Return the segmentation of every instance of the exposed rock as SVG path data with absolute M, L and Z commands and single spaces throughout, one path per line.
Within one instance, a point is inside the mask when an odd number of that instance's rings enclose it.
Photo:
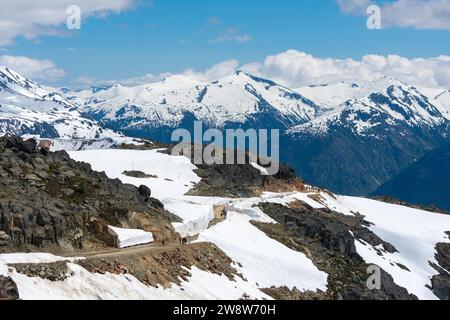
M 19 294 L 17 286 L 13 280 L 9 277 L 0 276 L 0 300 L 18 300 L 19 298 Z
M 147 229 L 155 233 L 155 238 L 162 237 L 168 240 L 177 238 L 170 222 L 179 221 L 175 216 L 164 210 L 164 206 L 156 199 L 152 199 L 150 189 L 143 187 L 139 189 L 131 185 L 124 184 L 118 179 L 109 179 L 106 174 L 93 171 L 90 165 L 72 160 L 65 151 L 41 153 L 35 149 L 35 141 L 25 141 L 17 137 L 2 137 L 0 143 L 0 251 L 23 251 L 28 249 L 49 247 L 64 244 L 64 249 L 79 250 L 86 248 L 110 246 L 111 240 L 98 228 L 92 227 L 90 223 L 92 219 L 100 221 L 103 226 L 108 225 L 126 228 Z M 135 212 L 139 213 L 139 219 L 135 219 Z
M 434 294 L 438 297 L 443 300 L 450 300 L 450 243 L 438 243 L 436 246 L 436 253 L 435 257 L 440 266 L 432 265 L 440 274 L 433 276 L 432 281 L 432 289 Z
M 444 273 L 434 276 L 432 279 L 432 286 L 433 292 L 436 296 L 442 300 L 450 300 L 450 274 L 446 274 Z
M 131 171 L 124 171 L 123 174 L 130 177 L 139 178 L 157 178 L 157 176 L 155 175 L 150 175 L 145 173 L 141 171 L 138 171 L 135 170 Z
M 450 243 L 438 243 L 436 246 L 436 251 L 437 251 L 436 255 L 436 259 L 441 267 L 445 269 L 446 271 L 450 272 Z
M 252 166 L 248 153 L 245 153 L 245 164 L 237 164 L 233 165 L 221 164 L 214 164 L 210 165 L 202 164 L 197 164 L 196 174 L 203 179 L 187 194 L 201 196 L 216 196 L 233 198 L 259 196 L 264 191 L 280 192 L 285 191 L 301 190 L 303 186 L 302 181 L 295 175 L 295 171 L 283 164 L 279 164 L 279 170 L 276 175 L 270 176 L 262 175 L 260 171 Z M 193 155 L 185 155 L 193 160 Z M 224 159 L 226 159 L 225 150 L 224 152 Z M 166 152 L 171 153 L 170 149 Z
M 25 275 L 29 277 L 37 277 L 48 280 L 56 282 L 57 281 L 63 281 L 67 278 L 68 274 L 68 270 L 66 262 L 62 261 L 62 262 L 49 263 L 31 264 L 11 264 L 7 266 L 14 268 L 17 272 Z
M 7 136 L 3 138 L 5 141 L 5 146 L 8 148 L 15 149 L 18 151 L 20 151 L 28 153 L 35 152 L 37 148 L 37 144 L 36 140 L 32 139 L 31 139 L 24 141 L 19 137 L 15 136 Z
M 395 252 L 395 248 L 389 244 L 384 242 L 366 227 L 368 223 L 360 216 L 348 216 L 325 209 L 315 209 L 302 202 L 293 204 L 291 208 L 279 204 L 263 203 L 259 207 L 267 214 L 280 224 L 269 224 L 257 222 L 252 223 L 269 236 L 292 249 L 303 253 L 312 260 L 319 270 L 325 271 L 329 276 L 327 292 L 319 296 L 274 288 L 267 291 L 275 297 L 282 296 L 292 299 L 305 299 L 309 300 L 318 298 L 322 299 L 369 300 L 403 300 L 418 299 L 414 295 L 410 295 L 407 290 L 395 284 L 391 276 L 381 269 L 381 290 L 372 290 L 367 287 L 367 281 L 370 275 L 368 271 L 368 266 L 358 254 L 354 243 L 355 239 L 352 234 L 358 239 L 358 235 L 363 236 L 366 242 L 376 245 L 380 244 Z
M 282 287 L 274 287 L 261 289 L 261 291 L 265 293 L 273 298 L 277 300 L 329 300 L 330 298 L 326 293 L 321 291 L 315 292 L 310 291 L 302 292 L 295 287 L 292 290 L 284 286 Z
M 279 223 L 286 226 L 296 234 L 300 238 L 306 238 L 313 239 L 321 243 L 326 249 L 356 260 L 362 260 L 360 256 L 357 254 L 354 239 L 349 232 L 349 228 L 343 223 L 339 221 L 332 216 L 326 213 L 306 207 L 299 209 L 288 208 L 275 204 L 270 204 L 262 203 L 260 206 L 263 211 L 268 214 Z
M 144 185 L 140 185 L 138 189 L 138 191 L 140 195 L 144 200 L 144 201 L 148 201 L 149 200 L 151 196 L 151 192 L 150 188 Z

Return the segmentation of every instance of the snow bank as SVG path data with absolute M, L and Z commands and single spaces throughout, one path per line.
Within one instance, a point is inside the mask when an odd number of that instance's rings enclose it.
M 187 201 L 174 199 L 167 199 L 163 202 L 166 209 L 184 220 L 182 223 L 172 223 L 175 229 L 182 237 L 193 236 L 197 235 L 208 228 L 210 222 L 214 220 L 214 210 L 212 205 L 206 204 L 199 204 Z
M 146 232 L 142 230 L 136 229 L 126 229 L 109 226 L 109 230 L 113 233 L 118 236 L 118 248 L 124 248 L 143 244 L 147 244 L 153 242 L 153 234 L 150 232 Z
M 295 287 L 300 290 L 311 290 L 315 291 L 319 289 L 326 291 L 327 279 L 327 274 L 317 269 L 314 265 L 311 260 L 301 253 L 290 249 L 284 245 L 270 238 L 265 234 L 250 223 L 251 218 L 246 215 L 234 212 L 229 212 L 227 220 L 216 225 L 200 234 L 198 241 L 206 241 L 214 243 L 220 248 L 232 259 L 240 265 L 235 266 L 249 282 L 254 284 L 261 288 L 286 286 L 291 289 Z

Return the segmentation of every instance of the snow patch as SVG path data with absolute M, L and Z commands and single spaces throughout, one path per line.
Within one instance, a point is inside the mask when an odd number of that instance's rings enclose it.
M 118 237 L 118 247 L 123 248 L 146 244 L 150 243 L 154 241 L 152 233 L 137 229 L 129 229 L 119 228 L 111 226 L 108 226 L 109 230 Z

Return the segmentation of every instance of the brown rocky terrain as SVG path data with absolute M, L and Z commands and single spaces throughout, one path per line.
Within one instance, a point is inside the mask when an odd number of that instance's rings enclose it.
M 86 250 L 90 248 L 114 246 L 117 240 L 108 231 L 108 225 L 126 228 L 137 228 L 152 232 L 156 241 L 177 239 L 171 223 L 178 219 L 166 210 L 159 201 L 150 197 L 152 191 L 143 186 L 139 188 L 124 184 L 118 180 L 109 179 L 106 174 L 93 171 L 89 164 L 73 161 L 65 151 L 52 152 L 38 151 L 34 140 L 25 141 L 17 137 L 2 137 L 0 143 L 0 252 L 33 250 L 48 251 L 57 251 Z
M 120 274 L 129 273 L 145 284 L 155 287 L 159 285 L 168 288 L 175 284 L 180 284 L 182 280 L 186 280 L 190 275 L 189 269 L 194 266 L 201 270 L 210 272 L 219 275 L 223 274 L 232 280 L 235 276 L 239 276 L 238 272 L 231 266 L 232 260 L 213 244 L 205 243 L 195 243 L 195 244 L 160 247 L 156 248 L 145 248 L 141 250 L 135 250 L 119 252 L 106 255 L 95 256 L 76 262 L 91 272 L 98 273 L 104 273 L 109 272 L 115 274 Z

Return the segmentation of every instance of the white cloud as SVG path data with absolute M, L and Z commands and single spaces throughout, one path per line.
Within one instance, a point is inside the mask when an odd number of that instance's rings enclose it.
M 420 86 L 450 88 L 450 56 L 442 56 L 430 58 L 416 58 L 410 59 L 396 55 L 381 56 L 377 55 L 366 55 L 360 60 L 348 59 L 318 58 L 308 54 L 294 50 L 290 50 L 285 52 L 267 57 L 264 62 L 258 62 L 245 65 L 241 69 L 249 73 L 276 81 L 281 84 L 294 88 L 306 85 L 329 83 L 344 81 L 360 82 L 365 81 L 373 81 L 385 76 L 391 77 L 410 84 Z
M 2 55 L 0 58 L 0 65 L 3 65 L 33 80 L 39 81 L 43 81 L 46 83 L 52 83 L 66 76 L 64 70 L 57 68 L 54 62 L 50 60 L 45 60 L 33 59 L 28 57 L 20 56 Z
M 101 86 L 119 84 L 126 86 L 136 86 L 144 84 L 152 83 L 161 81 L 174 74 L 168 73 L 153 74 L 149 73 L 142 76 L 122 79 L 102 80 L 86 76 L 79 76 L 71 86 L 76 89 L 80 88 L 84 88 L 92 86 Z M 237 70 L 239 66 L 239 61 L 235 60 L 228 60 L 214 65 L 210 68 L 203 71 L 199 71 L 192 69 L 188 69 L 182 72 L 181 74 L 193 79 L 204 82 L 211 82 L 228 75 Z
M 64 26 L 68 17 L 66 10 L 70 5 L 78 5 L 81 9 L 82 19 L 94 16 L 101 16 L 113 13 L 118 13 L 131 7 L 140 0 L 60 0 L 56 1 L 40 0 L 0 0 L 0 45 L 4 45 L 11 44 L 15 38 L 22 36 L 28 39 L 34 39 L 42 35 L 59 35 L 69 31 L 64 29 Z
M 228 60 L 217 64 L 206 70 L 202 72 L 199 72 L 192 69 L 189 69 L 183 72 L 183 74 L 194 79 L 201 81 L 214 81 L 220 78 L 228 75 L 232 73 L 238 69 L 239 65 L 239 61 L 235 60 Z
M 391 27 L 409 28 L 420 29 L 445 29 L 450 30 L 450 0 L 395 0 L 397 1 L 385 2 L 381 5 L 382 28 Z M 363 0 L 337 0 L 342 11 L 346 13 L 360 15 L 366 15 L 366 9 L 371 4 L 377 4 L 377 1 Z
M 217 37 L 209 41 L 213 44 L 217 43 L 230 42 L 243 43 L 248 42 L 252 40 L 252 36 L 248 34 L 241 34 L 237 28 L 229 28 L 224 31 Z
M 271 80 L 291 88 L 296 88 L 308 85 L 334 83 L 344 81 L 357 83 L 375 81 L 383 77 L 390 77 L 415 86 L 450 88 L 450 56 L 441 56 L 429 58 L 407 58 L 396 55 L 383 56 L 379 55 L 367 55 L 358 60 L 352 59 L 318 58 L 306 53 L 294 50 L 287 51 L 267 57 L 264 61 L 251 63 L 241 66 L 238 60 L 230 60 L 219 63 L 203 71 L 187 69 L 182 74 L 198 81 L 211 82 L 228 75 L 239 69 L 248 73 Z M 76 85 L 105 85 L 119 83 L 127 86 L 131 86 L 160 81 L 171 74 L 166 72 L 159 74 L 147 74 L 143 76 L 126 79 L 101 81 L 89 78 L 79 78 Z
M 302 52 L 294 50 L 289 50 L 278 54 L 269 56 L 264 61 L 251 63 L 241 66 L 238 60 L 228 60 L 214 65 L 203 71 L 188 69 L 180 73 L 184 75 L 203 82 L 211 82 L 228 75 L 239 69 L 248 73 L 271 80 L 291 88 L 296 88 L 307 85 L 333 83 L 343 81 L 360 83 L 374 81 L 384 77 L 390 77 L 416 86 L 446 88 L 450 88 L 450 56 L 446 55 L 428 58 L 408 58 L 395 55 L 382 56 L 378 55 L 367 55 L 358 60 L 352 59 L 321 58 Z M 0 65 L 5 65 L 18 72 L 34 80 L 48 84 L 55 83 L 65 77 L 65 72 L 49 60 L 39 60 L 21 56 L 0 55 Z M 74 88 L 83 88 L 93 85 L 110 85 L 118 83 L 127 86 L 133 86 L 160 81 L 173 74 L 167 73 L 154 74 L 149 73 L 142 76 L 120 79 L 103 80 L 85 76 L 79 77 L 69 85 Z
M 78 77 L 72 85 L 72 87 L 77 89 L 80 88 L 84 88 L 92 86 L 105 86 L 117 84 L 120 84 L 124 86 L 134 86 L 161 81 L 165 78 L 171 75 L 170 73 L 162 73 L 157 75 L 149 73 L 142 76 L 121 79 L 117 79 L 103 80 L 87 76 L 82 76 Z

